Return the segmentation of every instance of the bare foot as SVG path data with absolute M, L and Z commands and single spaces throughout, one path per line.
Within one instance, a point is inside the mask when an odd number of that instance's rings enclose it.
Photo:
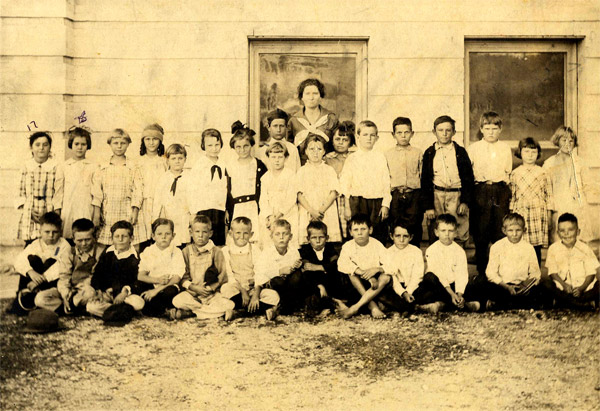
M 340 311 L 340 313 L 344 319 L 347 319 L 357 314 L 358 310 L 358 309 L 353 306 L 351 307 Z
M 341 300 L 334 298 L 332 298 L 332 300 L 336 306 L 336 311 L 340 311 L 347 310 L 348 308 L 348 306 Z
M 274 320 L 277 316 L 278 312 L 278 308 L 277 305 L 266 310 L 265 313 L 266 319 L 269 321 Z
M 377 307 L 371 309 L 371 314 L 373 318 L 378 319 L 382 319 L 386 317 L 386 315 Z
M 224 320 L 227 321 L 231 321 L 233 319 L 234 315 L 234 311 L 231 309 L 225 311 Z
M 324 309 L 318 314 L 317 318 L 322 318 L 326 317 L 331 314 L 331 310 L 327 308 L 325 309 Z

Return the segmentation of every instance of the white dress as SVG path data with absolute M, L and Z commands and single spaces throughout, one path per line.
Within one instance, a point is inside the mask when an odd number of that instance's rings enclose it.
M 174 231 L 176 235 L 173 241 L 176 246 L 190 242 L 189 224 L 190 220 L 190 215 L 187 203 L 189 176 L 185 170 L 180 176 L 175 176 L 171 171 L 167 171 L 161 176 L 156 185 L 156 190 L 154 196 L 152 221 L 160 217 L 174 221 Z M 177 182 L 174 188 L 175 194 L 171 189 L 176 178 Z
M 296 173 L 289 168 L 283 168 L 279 174 L 275 175 L 272 171 L 268 171 L 261 179 L 260 216 L 260 234 L 263 238 L 264 244 L 269 236 L 269 232 L 266 226 L 266 218 L 275 214 L 283 214 L 282 218 L 288 221 L 291 225 L 293 237 L 292 241 L 296 242 L 299 238 L 298 225 L 297 191 L 296 186 Z
M 323 162 L 317 165 L 308 162 L 300 168 L 296 176 L 297 186 L 297 192 L 303 194 L 312 207 L 319 209 L 324 205 L 332 191 L 340 192 L 337 175 L 334 169 Z M 341 241 L 341 235 L 337 209 L 334 202 L 326 211 L 322 221 L 327 225 L 328 229 L 329 241 L 333 242 L 337 242 Z M 305 208 L 299 205 L 299 233 L 306 232 L 306 228 L 312 217 Z M 307 243 L 306 235 L 300 235 L 299 242 L 302 244 Z
M 93 206 L 92 205 L 92 178 L 99 166 L 87 159 L 77 160 L 70 158 L 61 165 L 64 171 L 64 192 L 63 203 L 61 211 L 61 217 L 63 221 L 63 237 L 68 238 L 73 238 L 71 226 L 74 221 L 81 218 L 92 219 Z
M 166 170 L 167 172 L 166 157 L 156 156 L 151 157 L 147 155 L 143 155 L 138 160 L 137 165 L 143 181 L 143 187 L 142 192 L 143 200 L 139 214 L 139 218 L 146 228 L 147 233 L 152 233 L 151 229 L 153 210 L 153 199 L 156 188 L 156 183 Z

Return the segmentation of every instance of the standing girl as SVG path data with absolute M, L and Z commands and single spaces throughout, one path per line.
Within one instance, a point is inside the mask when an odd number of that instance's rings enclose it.
M 26 246 L 39 237 L 40 219 L 46 212 L 53 211 L 60 215 L 63 196 L 64 177 L 57 163 L 51 156 L 52 137 L 48 132 L 35 132 L 29 138 L 29 143 L 32 154 L 32 158 L 26 161 L 21 171 L 20 188 L 16 204 L 21 213 L 18 227 L 17 238 L 25 241 Z
M 139 244 L 149 238 L 145 225 L 138 223 L 139 212 L 142 200 L 142 179 L 138 169 L 132 161 L 128 160 L 125 154 L 131 141 L 129 134 L 121 129 L 115 129 L 109 136 L 107 141 L 113 153 L 108 162 L 100 166 L 93 178 L 92 189 L 93 221 L 95 226 L 99 228 L 98 243 L 106 247 L 112 244 L 111 227 L 118 221 L 125 220 L 130 222 L 134 227 L 132 244 L 139 248 Z
M 550 186 L 547 175 L 542 168 L 535 163 L 541 157 L 541 147 L 535 139 L 528 137 L 519 142 L 515 156 L 523 161 L 522 165 L 513 170 L 510 176 L 510 182 L 512 194 L 510 205 L 510 210 L 524 217 L 526 224 L 526 235 L 530 244 L 534 246 L 539 265 L 541 262 L 541 249 L 548 246 L 548 226 L 551 216 L 552 199 Z
M 61 216 L 63 221 L 63 237 L 69 239 L 73 239 L 72 228 L 72 224 L 76 219 L 85 218 L 91 220 L 93 213 L 91 188 L 92 186 L 92 178 L 97 169 L 97 165 L 86 159 L 86 153 L 91 147 L 91 133 L 88 128 L 72 126 L 68 132 L 68 148 L 72 150 L 72 157 L 66 160 L 62 167 L 65 180 L 64 187 L 64 196 Z
M 346 160 L 351 153 L 351 149 L 356 149 L 355 142 L 355 126 L 353 122 L 349 121 L 345 121 L 337 126 L 333 134 L 332 143 L 333 151 L 329 152 L 325 157 L 325 163 L 333 168 L 337 173 L 338 181 L 342 171 Z M 341 195 L 337 198 L 337 203 L 338 217 L 340 222 L 342 239 L 348 237 L 347 230 L 346 209 L 349 205 L 345 196 Z
M 267 169 L 264 163 L 250 155 L 251 149 L 255 144 L 254 131 L 244 126 L 240 121 L 236 121 L 232 126 L 232 131 L 233 135 L 230 141 L 230 147 L 234 149 L 238 157 L 236 160 L 232 160 L 230 164 L 227 168 L 229 176 L 228 183 L 227 210 L 231 221 L 238 217 L 246 217 L 250 219 L 253 227 L 259 227 L 258 212 L 259 214 L 259 203 L 261 192 L 261 179 Z
M 308 243 L 306 229 L 310 221 L 321 221 L 327 225 L 328 229 L 329 241 L 334 242 L 341 242 L 340 228 L 337 210 L 332 206 L 339 193 L 339 183 L 335 170 L 323 162 L 326 142 L 322 136 L 310 133 L 306 140 L 306 152 L 308 159 L 307 163 L 301 167 L 297 174 L 297 189 L 299 206 L 299 242 L 303 244 Z
M 151 229 L 153 210 L 153 199 L 155 192 L 157 182 L 167 169 L 166 160 L 164 156 L 165 148 L 163 144 L 164 130 L 159 124 L 154 123 L 146 126 L 142 133 L 142 139 L 140 147 L 140 158 L 138 161 L 139 170 L 142 177 L 143 187 L 142 193 L 143 199 L 141 206 L 139 219 L 141 224 L 145 225 L 145 229 L 147 233 L 152 233 Z M 142 244 L 141 249 L 146 248 Z
M 552 242 L 559 240 L 556 231 L 558 217 L 564 213 L 573 213 L 578 219 L 581 233 L 579 238 L 585 241 L 589 241 L 596 237 L 593 232 L 589 207 L 586 197 L 591 184 L 591 180 L 588 167 L 577 154 L 575 150 L 578 145 L 577 134 L 569 127 L 561 126 L 555 132 L 551 139 L 552 143 L 559 148 L 557 154 L 548 158 L 544 163 L 543 167 L 549 177 L 555 202 L 554 212 L 552 218 Z

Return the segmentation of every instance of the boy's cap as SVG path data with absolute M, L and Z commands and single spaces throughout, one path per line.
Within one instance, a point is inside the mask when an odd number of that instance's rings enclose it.
M 66 328 L 60 325 L 58 316 L 55 312 L 45 309 L 38 309 L 31 311 L 28 315 L 26 325 L 21 331 L 27 333 L 47 333 L 64 330 Z
M 132 320 L 135 314 L 135 309 L 131 305 L 124 303 L 119 304 L 114 304 L 107 308 L 102 317 L 105 325 L 116 326 L 123 326 L 128 323 Z

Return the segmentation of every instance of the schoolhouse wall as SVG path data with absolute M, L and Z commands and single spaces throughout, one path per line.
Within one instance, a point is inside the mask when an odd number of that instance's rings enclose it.
M 139 150 L 140 134 L 145 124 L 158 121 L 166 130 L 165 143 L 184 142 L 190 149 L 189 164 L 197 158 L 200 131 L 208 127 L 218 128 L 228 140 L 230 124 L 235 120 L 248 121 L 248 37 L 368 37 L 368 117 L 379 125 L 382 143 L 392 144 L 391 123 L 398 114 L 411 116 L 416 134 L 412 143 L 424 147 L 430 144 L 433 118 L 446 113 L 457 120 L 457 140 L 463 141 L 465 117 L 465 38 L 502 36 L 557 37 L 585 36 L 578 44 L 578 114 L 580 156 L 599 167 L 600 143 L 600 2 L 587 0 L 563 1 L 522 0 L 464 1 L 285 1 L 202 0 L 125 2 L 118 0 L 14 0 L 1 3 L 0 136 L 5 145 L 0 163 L 0 244 L 13 243 L 18 214 L 13 207 L 21 163 L 29 157 L 27 124 L 35 120 L 39 129 L 54 132 L 53 153 L 61 159 L 68 155 L 64 131 L 79 121 L 75 118 L 86 111 L 86 125 L 95 131 L 90 158 L 100 162 L 110 154 L 106 139 L 113 127 L 125 128 L 134 140 L 128 151 L 134 158 Z M 600 203 L 600 190 L 594 191 L 593 202 Z M 595 181 L 600 181 L 600 168 L 594 168 Z

